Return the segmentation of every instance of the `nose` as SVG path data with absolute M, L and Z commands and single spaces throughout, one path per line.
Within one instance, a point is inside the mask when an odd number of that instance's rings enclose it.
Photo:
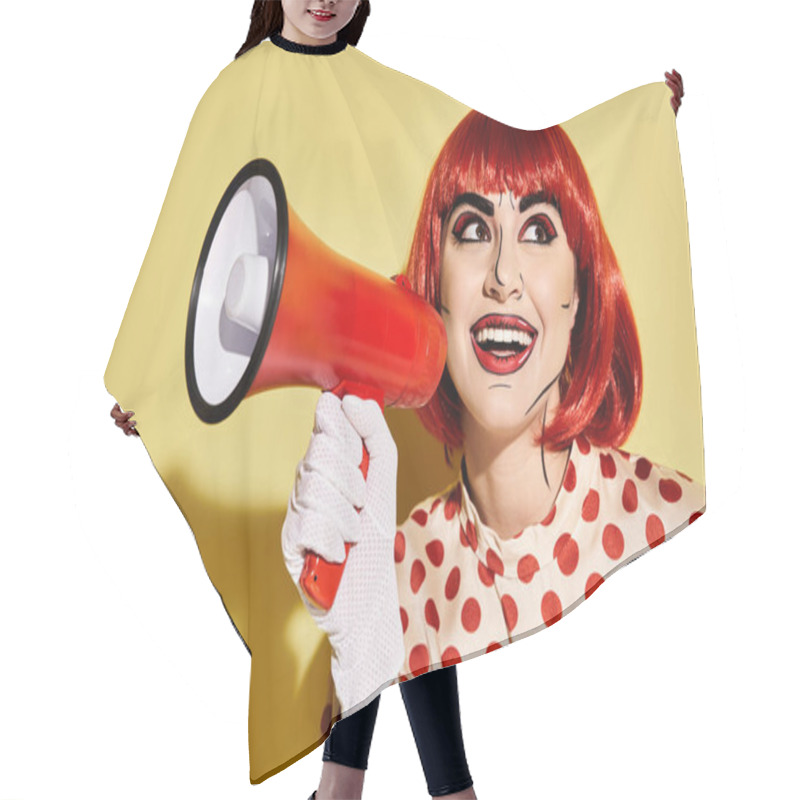
M 487 270 L 484 288 L 485 294 L 501 303 L 505 303 L 510 299 L 521 299 L 524 286 L 524 281 L 515 257 L 513 245 L 504 245 L 502 227 L 499 232 L 498 240 L 494 261 Z

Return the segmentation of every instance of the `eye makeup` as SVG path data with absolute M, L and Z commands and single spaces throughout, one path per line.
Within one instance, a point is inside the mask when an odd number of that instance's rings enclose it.
M 518 241 L 540 244 L 548 244 L 558 236 L 557 232 L 553 223 L 546 213 L 538 213 L 527 220 L 520 231 Z
M 466 211 L 458 217 L 452 227 L 452 234 L 455 240 L 460 243 L 473 242 L 492 242 L 492 234 L 490 229 L 483 218 L 473 212 Z

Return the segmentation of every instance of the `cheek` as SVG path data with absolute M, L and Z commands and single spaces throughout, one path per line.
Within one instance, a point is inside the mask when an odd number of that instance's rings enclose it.
M 288 3 L 283 7 L 284 19 L 290 23 L 299 30 L 301 30 L 306 21 L 304 12 L 298 10 L 295 3 Z
M 336 9 L 337 19 L 337 29 L 340 30 L 346 26 L 352 19 L 357 9 L 358 4 L 358 0 L 340 0 Z
M 443 313 L 442 317 L 444 324 L 447 341 L 447 348 L 446 365 L 454 381 L 459 381 L 459 376 L 463 374 L 469 350 L 469 342 L 463 326 L 458 324 L 454 319 L 452 315 Z
M 281 0 L 281 3 L 283 14 L 291 19 L 296 19 L 303 14 L 304 8 L 304 0 Z
M 447 273 L 443 268 L 440 292 L 442 310 L 441 314 L 447 338 L 447 355 L 446 362 L 451 378 L 457 386 L 467 380 L 471 351 L 470 326 L 473 321 L 470 316 L 470 293 L 465 288 L 463 281 L 449 281 Z
M 530 286 L 531 295 L 549 338 L 560 338 L 563 332 L 568 336 L 572 327 L 575 308 L 575 282 L 574 261 L 570 254 L 570 258 L 562 258 L 549 270 L 541 272 L 538 277 L 532 278 Z
M 445 253 L 442 258 L 439 274 L 439 289 L 440 301 L 443 306 L 450 308 L 452 302 L 451 297 L 453 289 L 453 278 L 452 280 L 453 271 L 449 263 Z
M 475 312 L 476 304 L 480 303 L 483 291 L 483 271 L 480 264 L 475 265 L 474 261 L 451 259 L 447 255 L 443 258 L 440 274 L 440 302 L 443 307 L 449 310 L 449 316 L 454 327 L 458 325 L 469 327 L 476 319 L 472 316 Z
M 442 310 L 442 317 L 447 335 L 449 349 L 461 349 L 469 336 L 470 325 L 474 322 L 470 311 L 474 297 L 468 282 L 462 279 L 457 281 L 449 279 L 449 274 L 443 269 L 440 290 L 440 299 Z

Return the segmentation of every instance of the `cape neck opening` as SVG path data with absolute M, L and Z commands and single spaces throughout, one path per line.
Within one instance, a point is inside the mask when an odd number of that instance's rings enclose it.
M 305 45 L 297 43 L 287 39 L 279 34 L 275 34 L 269 39 L 274 45 L 288 52 L 309 55 L 333 55 L 341 52 L 347 47 L 347 43 L 346 39 L 338 39 L 334 42 L 326 45 Z

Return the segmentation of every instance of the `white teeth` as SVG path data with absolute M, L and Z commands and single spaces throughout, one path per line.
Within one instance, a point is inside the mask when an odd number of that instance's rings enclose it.
M 515 342 L 524 347 L 529 347 L 533 340 L 531 335 L 525 331 L 507 328 L 494 328 L 488 327 L 479 330 L 475 336 L 476 341 L 480 344 L 489 341 L 499 343 L 508 343 Z

